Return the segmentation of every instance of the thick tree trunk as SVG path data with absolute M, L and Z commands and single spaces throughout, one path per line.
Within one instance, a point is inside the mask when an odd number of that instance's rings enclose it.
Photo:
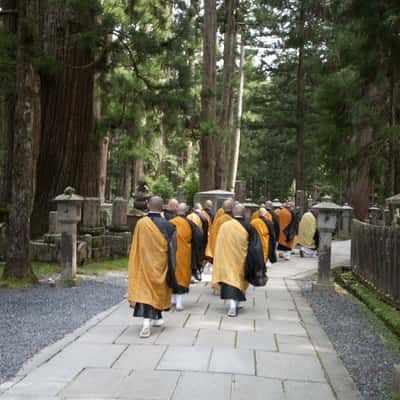
M 99 164 L 100 162 L 99 171 L 99 196 L 103 204 L 105 201 L 106 190 L 107 174 L 108 150 L 109 144 L 109 137 L 107 136 L 105 137 L 104 137 L 100 146 L 100 151 Z
M 15 131 L 13 146 L 13 159 L 11 199 L 11 208 L 9 219 L 7 254 L 6 264 L 3 275 L 3 279 L 8 279 L 33 282 L 37 281 L 32 270 L 30 260 L 30 222 L 33 194 L 34 146 L 35 139 L 38 135 L 35 131 L 40 127 L 39 96 L 40 80 L 32 64 L 38 33 L 38 1 L 19 0 L 18 5 L 18 15 L 21 22 L 18 26 L 16 64 L 16 92 L 17 96 L 14 121 Z
M 2 214 L 8 209 L 11 201 L 11 183 L 12 163 L 14 128 L 15 100 L 15 89 L 10 88 L 8 92 L 1 96 L 0 100 L 2 109 L 1 112 L 2 144 L 1 148 L 2 154 L 0 158 L 2 161 L 0 177 L 0 218 L 2 218 Z M 6 35 L 15 35 L 17 31 L 17 13 L 11 13 L 3 15 L 1 20 L 3 24 L 2 32 Z M 16 0 L 2 0 L 0 3 L 1 8 L 5 10 L 12 10 L 17 8 Z M 15 75 L 13 80 L 15 80 Z
M 202 128 L 200 143 L 200 190 L 210 190 L 215 189 L 215 160 L 216 156 L 215 147 L 216 111 L 216 39 L 217 25 L 216 0 L 204 0 L 204 7 L 203 44 L 203 77 L 201 99 L 201 105 L 202 115 L 201 120 Z
M 235 130 L 233 151 L 233 155 L 230 169 L 232 171 L 230 180 L 229 185 L 229 190 L 234 191 L 235 187 L 235 183 L 237 178 L 237 174 L 239 161 L 240 147 L 241 123 L 243 104 L 244 78 L 245 52 L 244 39 L 242 36 L 240 47 L 240 54 L 239 77 L 239 84 L 237 104 L 236 126 Z
M 168 177 L 168 162 L 167 158 L 168 150 L 168 137 L 167 132 L 166 121 L 164 113 L 163 113 L 160 118 L 159 129 L 160 127 L 160 163 L 159 167 L 158 176 L 163 175 Z
M 226 189 L 227 171 L 227 142 L 229 133 L 231 128 L 230 121 L 232 105 L 232 78 L 234 66 L 235 52 L 236 22 L 236 9 L 238 0 L 225 0 L 224 4 L 225 8 L 225 23 L 224 46 L 224 75 L 223 82 L 222 105 L 220 120 L 220 135 L 217 142 L 217 152 L 218 156 L 216 160 L 216 187 L 222 189 Z
M 63 192 L 65 186 L 73 186 L 81 196 L 98 196 L 98 153 L 94 139 L 94 82 L 95 74 L 94 51 L 83 46 L 80 40 L 80 32 L 89 30 L 95 26 L 96 18 L 89 10 L 78 13 L 67 8 L 64 2 L 41 1 L 42 33 L 44 50 L 47 55 L 54 58 L 58 65 L 52 70 L 45 73 L 42 77 L 41 99 L 42 113 L 42 125 L 37 175 L 37 187 L 33 215 L 32 233 L 36 236 L 43 233 L 47 230 L 48 213 L 51 207 L 51 199 Z
M 371 191 L 371 177 L 372 157 L 370 148 L 374 141 L 375 131 L 373 126 L 369 120 L 365 126 L 354 127 L 355 131 L 353 141 L 353 145 L 357 147 L 358 151 L 358 157 L 353 162 L 350 174 L 349 193 L 349 200 L 354 209 L 355 217 L 360 220 L 364 220 L 368 217 L 369 199 Z M 382 108 L 383 102 L 383 95 L 385 92 L 381 82 L 377 83 L 373 82 L 367 87 L 365 96 L 369 102 L 370 108 L 376 111 Z
M 299 41 L 298 56 L 297 79 L 297 90 L 296 113 L 296 159 L 295 170 L 296 190 L 304 190 L 304 131 L 305 107 L 304 84 L 304 53 L 305 41 L 304 37 L 305 17 L 305 7 L 302 3 L 300 7 L 299 26 Z
M 125 167 L 124 182 L 124 186 L 122 196 L 124 199 L 129 200 L 131 196 L 132 189 L 132 185 L 133 169 L 134 163 L 132 159 L 128 159 L 126 162 Z

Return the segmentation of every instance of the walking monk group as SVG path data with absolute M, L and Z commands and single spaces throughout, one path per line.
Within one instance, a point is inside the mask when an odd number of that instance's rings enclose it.
M 271 249 L 275 246 L 270 244 L 269 236 L 260 237 L 256 229 L 244 220 L 244 207 L 230 199 L 224 202 L 222 211 L 214 219 L 209 202 L 205 203 L 205 210 L 197 203 L 189 219 L 187 205 L 183 203 L 176 205 L 175 201 L 169 202 L 168 217 L 163 213 L 163 200 L 157 196 L 152 196 L 148 204 L 149 214 L 138 221 L 133 237 L 129 259 L 128 282 L 128 301 L 134 309 L 133 316 L 143 317 L 143 326 L 140 332 L 140 337 L 147 338 L 151 335 L 151 328 L 163 326 L 162 311 L 168 311 L 173 305 L 178 312 L 184 310 L 183 297 L 189 290 L 192 277 L 199 273 L 204 257 L 205 243 L 214 263 L 212 280 L 213 284 L 219 287 L 221 299 L 230 301 L 228 315 L 232 317 L 237 316 L 240 302 L 246 300 L 246 292 L 248 285 L 263 286 L 267 281 L 265 261 L 272 256 Z M 263 216 L 261 212 L 260 221 L 264 224 Z M 203 232 L 208 226 L 208 233 Z M 268 251 L 268 257 L 263 253 Z

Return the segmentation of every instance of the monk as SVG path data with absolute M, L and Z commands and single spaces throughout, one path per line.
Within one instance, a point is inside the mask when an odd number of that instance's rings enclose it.
M 217 241 L 215 251 L 212 284 L 220 286 L 220 297 L 225 300 L 229 300 L 230 305 L 228 313 L 228 317 L 236 317 L 239 309 L 239 303 L 246 300 L 246 291 L 250 283 L 257 286 L 261 286 L 266 284 L 266 271 L 263 252 L 259 237 L 255 229 L 248 223 L 244 219 L 245 213 L 245 209 L 242 204 L 237 204 L 233 209 L 233 219 L 224 223 L 221 227 L 217 237 Z
M 318 236 L 316 216 L 316 210 L 310 210 L 303 215 L 300 221 L 299 226 L 298 234 L 295 239 L 296 244 L 300 246 L 300 257 L 309 256 L 313 257 L 316 254 L 318 246 Z
M 134 316 L 143 318 L 143 327 L 140 333 L 140 338 L 147 338 L 151 335 L 150 326 L 152 320 L 154 326 L 162 326 L 164 322 L 162 318 L 162 311 L 170 310 L 172 289 L 176 287 L 175 271 L 176 263 L 176 230 L 174 225 L 161 216 L 163 201 L 161 197 L 154 196 L 149 199 L 148 207 L 149 211 L 148 216 L 142 218 L 137 222 L 131 245 L 128 268 L 128 300 L 130 304 L 134 304 Z
M 261 207 L 258 214 L 258 217 L 253 219 L 250 224 L 254 227 L 258 234 L 262 245 L 264 257 L 264 261 L 266 264 L 273 263 L 277 262 L 276 251 L 276 240 L 274 228 L 273 224 L 269 218 L 269 215 L 264 207 Z
M 265 207 L 267 211 L 267 216 L 270 215 L 273 224 L 275 235 L 276 241 L 279 237 L 280 230 L 279 225 L 279 218 L 278 214 L 274 211 L 274 209 L 272 201 L 268 201 L 265 203 Z
M 232 211 L 234 203 L 234 199 L 228 199 L 224 201 L 222 206 L 223 212 L 219 217 L 216 217 L 212 225 L 209 237 L 208 243 L 205 254 L 207 258 L 211 261 L 213 260 L 217 236 L 220 229 L 223 224 L 228 221 L 232 219 Z
M 180 203 L 178 207 L 178 216 L 169 221 L 176 226 L 177 245 L 176 260 L 176 271 L 175 273 L 177 284 L 173 291 L 172 300 L 172 304 L 176 306 L 176 311 L 180 312 L 184 310 L 183 301 L 183 295 L 189 292 L 189 288 L 193 271 L 197 271 L 200 267 L 200 249 L 202 245 L 202 234 L 198 227 L 191 221 L 186 218 L 188 207 L 185 203 Z
M 176 217 L 177 215 L 178 208 L 179 202 L 174 198 L 173 198 L 168 201 L 167 208 L 163 211 L 164 216 L 167 220 L 171 220 L 171 219 Z
M 211 226 L 212 223 L 215 218 L 215 214 L 213 211 L 213 203 L 211 200 L 207 200 L 204 202 L 203 211 L 203 215 L 207 218 L 209 222 L 209 226 Z M 207 217 L 208 215 L 208 219 Z
M 298 223 L 298 217 L 295 212 L 293 208 L 293 204 L 289 201 L 290 202 L 284 203 L 283 208 L 279 211 L 280 231 L 278 249 L 280 251 L 279 256 L 288 262 L 290 259 L 291 252 L 294 246 L 294 239 L 296 235 L 297 231 Z

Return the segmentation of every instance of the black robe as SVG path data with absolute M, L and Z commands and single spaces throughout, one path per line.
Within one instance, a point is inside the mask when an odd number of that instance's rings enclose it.
M 275 234 L 275 239 L 278 240 L 280 232 L 279 217 L 275 212 L 275 211 L 271 209 L 267 209 L 267 213 L 268 211 L 271 216 L 273 221 L 273 226 Z
M 276 247 L 276 238 L 274 229 L 274 225 L 267 219 L 263 216 L 260 216 L 260 219 L 264 222 L 268 229 L 269 233 L 269 256 L 268 258 L 271 263 L 273 263 L 277 262 Z M 278 226 L 278 231 L 279 229 L 279 224 Z

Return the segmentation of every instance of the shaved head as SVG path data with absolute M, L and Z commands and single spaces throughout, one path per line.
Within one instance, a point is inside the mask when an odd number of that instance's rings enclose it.
M 234 204 L 234 200 L 232 199 L 228 199 L 223 202 L 222 207 L 225 213 L 228 212 L 232 212 Z
M 272 201 L 267 201 L 265 205 L 266 205 L 266 208 L 272 208 L 273 206 Z
M 189 208 L 187 204 L 185 203 L 180 203 L 178 206 L 178 215 L 186 215 L 188 211 L 188 207 Z
M 210 200 L 206 200 L 204 203 L 204 207 L 210 209 L 214 208 L 213 207 L 213 202 Z
M 195 203 L 193 207 L 193 210 L 202 210 L 202 207 L 200 203 Z
M 159 196 L 153 196 L 149 199 L 148 206 L 149 211 L 156 212 L 161 212 L 163 208 L 163 199 Z
M 266 208 L 262 207 L 259 209 L 259 215 L 261 216 L 265 216 L 265 215 L 267 212 Z
M 239 204 L 235 204 L 233 208 L 233 212 L 232 212 L 234 217 L 244 217 L 245 215 L 245 208 L 242 204 L 238 203 Z
M 173 198 L 168 201 L 167 210 L 172 212 L 175 213 L 178 211 L 179 202 L 175 199 Z

